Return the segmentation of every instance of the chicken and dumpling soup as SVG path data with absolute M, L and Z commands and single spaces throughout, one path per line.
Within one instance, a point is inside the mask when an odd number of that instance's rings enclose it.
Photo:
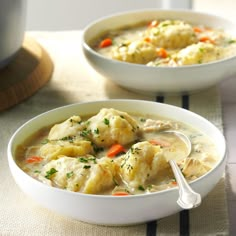
M 91 42 L 92 48 L 104 56 L 113 59 L 129 63 L 142 64 L 149 66 L 160 66 L 171 67 L 192 65 L 212 62 L 231 57 L 236 55 L 236 37 L 228 33 L 222 29 L 218 29 L 202 25 L 197 25 L 181 20 L 172 20 L 168 19 L 158 20 L 155 19 L 149 22 L 142 22 L 135 25 L 130 25 L 123 28 L 111 30 L 100 35 Z
M 122 196 L 140 194 L 146 194 L 174 187 L 176 186 L 176 182 L 170 166 L 168 162 L 169 159 L 175 159 L 186 179 L 189 181 L 193 180 L 203 175 L 213 168 L 218 160 L 218 154 L 215 146 L 208 136 L 185 124 L 168 118 L 149 115 L 133 114 L 110 108 L 102 108 L 98 113 L 90 116 L 79 116 L 75 115 L 61 122 L 50 127 L 45 127 L 29 138 L 17 148 L 16 157 L 16 161 L 22 170 L 34 178 L 50 186 L 76 192 L 91 194 Z M 176 131 L 181 132 L 188 136 L 191 141 L 192 146 L 192 150 L 189 156 L 187 156 L 187 146 L 184 140 L 173 132 L 165 132 L 168 131 Z

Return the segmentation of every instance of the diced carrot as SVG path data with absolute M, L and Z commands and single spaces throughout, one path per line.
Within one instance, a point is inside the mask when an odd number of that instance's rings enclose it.
M 168 142 L 163 140 L 159 140 L 153 139 L 148 141 L 150 142 L 149 143 L 153 144 L 154 145 L 159 145 L 163 147 L 169 147 L 171 144 Z
M 201 28 L 197 27 L 193 27 L 194 32 L 199 33 L 203 32 L 204 30 Z
M 159 22 L 156 20 L 154 20 L 148 23 L 148 27 L 154 27 L 158 26 Z
M 116 192 L 111 195 L 113 196 L 126 196 L 130 195 L 126 192 Z
M 105 38 L 107 39 L 102 40 L 99 45 L 99 48 L 102 48 L 107 47 L 112 45 L 112 40 L 109 38 Z
M 174 185 L 177 185 L 177 182 L 175 181 L 170 182 Z
M 44 159 L 42 157 L 38 156 L 30 156 L 32 157 L 28 157 L 26 160 L 27 163 L 38 163 L 42 161 Z
M 157 52 L 158 56 L 162 58 L 166 58 L 168 55 L 167 51 L 163 48 L 161 48 L 157 50 Z
M 151 39 L 149 37 L 145 37 L 147 38 L 144 38 L 144 41 L 149 43 L 150 41 L 151 43 Z
M 107 154 L 108 157 L 114 157 L 119 154 L 127 151 L 125 149 L 122 145 L 118 144 L 113 144 L 108 151 Z
M 215 44 L 215 41 L 208 37 L 209 36 L 206 36 L 202 37 L 198 40 L 201 42 L 208 42 L 214 44 Z

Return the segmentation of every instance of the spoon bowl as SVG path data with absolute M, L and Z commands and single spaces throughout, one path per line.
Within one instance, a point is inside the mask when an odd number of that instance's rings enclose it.
M 189 209 L 194 208 L 200 205 L 201 203 L 201 196 L 200 194 L 195 192 L 190 186 L 183 175 L 180 169 L 175 160 L 172 159 L 168 161 L 170 165 L 174 174 L 177 184 L 178 182 L 179 192 L 179 197 L 177 201 L 178 205 L 182 208 L 185 209 Z M 187 157 L 189 156 L 191 152 L 192 146 L 190 139 L 183 133 L 178 131 L 172 130 L 167 130 L 169 131 L 165 131 L 165 133 L 172 133 L 178 136 L 186 144 L 187 150 Z

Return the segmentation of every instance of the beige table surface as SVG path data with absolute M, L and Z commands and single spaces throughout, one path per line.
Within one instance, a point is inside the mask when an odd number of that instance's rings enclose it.
M 50 109 L 60 106 L 78 102 L 97 100 L 101 98 L 119 98 L 122 93 L 122 98 L 156 100 L 148 96 L 135 94 L 119 87 L 97 74 L 87 63 L 82 53 L 80 45 L 81 31 L 66 31 L 64 32 L 27 32 L 28 35 L 36 39 L 49 53 L 55 63 L 55 68 L 52 78 L 47 85 L 26 101 L 7 111 L 0 114 L 0 120 L 8 121 L 13 127 L 7 125 L 1 126 L 1 134 L 5 135 L 9 138 L 15 129 L 31 118 Z M 226 209 L 218 208 L 215 214 L 220 213 L 221 215 L 212 218 L 211 223 L 216 225 L 215 227 L 220 234 L 210 233 L 206 235 L 228 235 L 228 217 L 230 225 L 230 235 L 236 235 L 235 226 L 232 219 L 236 216 L 235 191 L 235 182 L 236 178 L 235 159 L 233 155 L 235 148 L 233 144 L 235 135 L 235 123 L 233 117 L 235 117 L 235 93 L 233 87 L 236 83 L 233 77 L 219 88 L 215 88 L 204 94 L 209 97 L 209 102 L 213 107 L 205 114 L 204 108 L 197 105 L 205 103 L 197 95 L 192 97 L 192 110 L 202 115 L 206 115 L 217 126 L 221 129 L 223 125 L 226 137 L 229 144 L 229 154 L 225 181 L 218 184 L 222 187 L 226 185 L 227 193 L 226 197 L 223 190 L 219 193 L 222 199 L 217 198 L 215 192 L 208 198 L 212 201 L 217 199 L 217 203 Z M 14 228 L 10 234 L 8 230 L 11 225 L 15 227 L 19 227 L 22 231 L 22 235 L 27 235 L 21 226 L 25 223 L 23 218 L 17 218 L 16 222 L 11 222 L 11 219 L 2 218 L 0 217 L 0 235 L 14 235 Z M 15 205 L 20 203 L 20 199 L 28 198 L 19 190 L 19 197 L 10 195 L 9 201 L 15 202 L 5 216 L 9 217 L 10 213 L 14 214 Z M 207 227 L 204 222 L 196 222 L 191 225 L 195 230 L 192 235 L 199 235 L 196 230 L 201 228 Z M 26 214 L 31 212 L 30 205 L 38 209 L 38 213 L 42 213 L 43 209 L 39 208 L 29 199 L 29 209 L 24 209 Z M 39 225 L 32 233 L 32 235 L 40 235 L 42 231 Z M 175 100 L 167 98 L 166 100 L 175 105 L 181 105 L 178 99 Z M 0 150 L 6 149 L 8 139 L 3 139 Z M 168 235 L 162 228 L 161 227 L 158 235 Z M 50 220 L 59 219 L 52 213 L 50 213 Z M 115 235 L 127 235 L 126 231 L 120 231 Z M 59 230 L 47 235 L 55 235 L 55 232 L 61 232 L 57 235 L 65 235 Z M 110 231 L 103 231 L 104 235 L 112 235 Z M 136 235 L 141 235 L 140 232 L 144 229 L 138 228 Z M 1 192 L 0 199 L 5 200 L 7 199 Z M 222 100 L 217 90 L 221 88 Z M 223 108 L 223 124 L 220 115 Z M 4 161 L 2 168 L 8 168 Z M 163 229 L 168 222 L 163 221 Z M 99 229 L 94 235 L 100 235 Z M 206 207 L 214 208 L 214 202 L 212 205 Z M 3 223 L 5 231 L 1 231 Z M 196 216 L 199 221 L 202 216 Z M 76 222 L 71 225 L 76 228 Z M 224 106 L 221 109 L 221 100 Z M 173 228 L 169 235 L 175 231 Z M 217 223 L 222 229 L 217 228 Z M 60 218 L 59 223 L 64 220 Z M 33 221 L 28 223 L 34 225 Z M 54 227 L 56 223 L 51 222 Z M 80 235 L 79 233 L 69 235 Z M 5 209 L 2 205 L 0 209 Z M 229 207 L 229 217 L 228 214 L 228 205 Z M 45 221 L 40 219 L 41 223 Z M 215 118 L 216 112 L 218 116 Z M 198 214 L 196 210 L 195 216 Z M 56 225 L 57 228 L 61 225 Z M 2 156 L 0 158 L 7 158 Z M 88 233 L 93 231 L 86 231 Z

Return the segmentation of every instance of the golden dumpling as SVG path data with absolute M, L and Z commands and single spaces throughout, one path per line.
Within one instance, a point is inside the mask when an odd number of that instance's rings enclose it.
M 88 154 L 92 154 L 93 152 L 93 147 L 90 141 L 83 140 L 75 141 L 77 140 L 70 141 L 64 140 L 61 140 L 57 141 L 50 141 L 46 144 L 40 147 L 39 154 L 46 159 L 51 160 L 59 158 L 59 157 L 64 155 L 73 157 L 82 156 Z
M 156 48 L 155 46 L 149 43 L 144 41 L 145 40 L 139 40 L 141 41 L 136 41 L 119 46 L 115 47 L 112 52 L 112 58 L 115 59 L 122 61 L 133 63 L 144 64 L 148 63 L 148 62 L 153 60 L 157 57 L 157 53 Z
M 158 176 L 159 171 L 164 169 L 169 166 L 164 157 L 161 150 L 160 146 L 151 145 L 148 141 L 145 141 L 134 144 L 128 152 L 121 158 L 120 163 L 120 174 L 123 180 L 131 187 L 136 188 L 141 185 L 145 185 L 150 180 Z
M 150 38 L 151 41 L 155 46 L 164 48 L 169 49 L 180 49 L 197 42 L 198 40 L 192 26 L 182 21 L 174 20 L 165 20 L 167 21 L 163 21 L 155 27 L 151 27 L 153 28 L 147 30 L 146 35 L 146 36 Z
M 119 111 L 112 108 L 102 108 L 98 114 L 92 117 L 87 121 L 88 125 L 87 129 L 91 131 L 91 141 L 98 146 L 104 147 L 108 147 L 115 143 L 118 143 L 122 145 L 125 145 L 135 141 L 137 139 L 139 132 L 139 128 L 137 123 L 130 115 L 125 112 Z
M 96 159 L 92 156 L 73 158 L 64 156 L 59 159 L 50 161 L 43 167 L 39 177 L 38 178 L 42 181 L 53 186 L 56 186 L 60 188 L 65 189 L 72 191 L 85 193 L 92 194 L 97 194 L 103 191 L 115 186 L 114 179 L 116 166 L 114 162 L 110 159 L 105 157 L 100 159 Z
M 176 60 L 178 65 L 186 65 L 199 64 L 206 63 L 218 60 L 219 59 L 222 57 L 222 49 L 210 43 L 206 43 L 200 42 L 199 43 L 191 45 L 181 50 L 177 53 Z
M 48 139 L 53 140 L 57 140 L 62 139 L 66 137 L 72 137 L 77 135 L 79 131 L 83 130 L 84 129 L 84 125 L 81 120 L 80 116 L 73 116 L 71 117 L 65 121 L 59 124 L 55 124 L 51 129 L 48 136 Z

